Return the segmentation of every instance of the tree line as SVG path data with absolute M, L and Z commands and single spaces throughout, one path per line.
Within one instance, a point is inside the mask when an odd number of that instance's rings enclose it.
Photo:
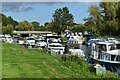
M 93 6 L 93 5 L 89 7 L 89 14 L 90 14 L 88 18 L 85 19 L 86 23 L 85 24 L 88 28 L 88 30 L 93 31 L 98 35 L 106 36 L 104 35 L 113 36 L 119 36 L 120 34 L 120 2 L 102 2 L 98 5 L 100 6 Z
M 74 16 L 70 12 L 67 6 L 62 8 L 56 9 L 52 15 L 53 19 L 49 22 L 47 22 L 42 26 L 40 26 L 40 23 L 36 21 L 30 22 L 26 21 L 20 22 L 18 22 L 11 17 L 9 15 L 8 17 L 1 13 L 0 15 L 2 18 L 2 26 L 0 28 L 2 31 L 2 33 L 12 33 L 13 30 L 20 31 L 50 31 L 58 33 L 64 32 L 65 30 L 69 30 L 75 32 L 83 32 L 87 31 L 90 32 L 94 32 L 96 35 L 101 36 L 119 36 L 120 34 L 120 13 L 119 15 L 120 9 L 120 2 L 100 2 L 98 6 L 94 5 L 91 5 L 88 10 L 89 14 L 89 17 L 87 17 L 83 20 L 86 22 L 83 24 L 78 24 L 74 22 Z
M 25 21 L 19 22 L 15 20 L 10 16 L 7 17 L 7 16 L 1 13 L 0 15 L 2 18 L 0 19 L 2 19 L 0 23 L 3 25 L 1 27 L 0 25 L 0 30 L 1 30 L 3 34 L 11 34 L 14 30 L 19 31 L 33 31 L 42 30 L 42 28 L 39 23 L 40 22 L 35 21 L 31 22 Z

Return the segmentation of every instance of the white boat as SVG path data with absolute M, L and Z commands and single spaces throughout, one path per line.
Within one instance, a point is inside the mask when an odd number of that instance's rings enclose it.
M 105 40 L 101 39 L 91 39 L 87 41 L 87 43 L 90 47 L 94 42 L 96 44 L 98 42 L 105 42 Z
M 91 47 L 92 51 L 91 52 L 92 56 L 91 54 L 91 58 L 90 62 L 94 63 L 98 62 L 97 63 L 101 64 L 101 65 L 106 67 L 107 70 L 115 70 L 115 71 L 119 69 L 120 69 L 120 49 L 117 49 L 116 45 L 114 43 L 106 42 L 99 42 L 97 43 L 92 45 Z
M 0 42 L 5 42 L 5 36 L 1 34 L 0 35 Z
M 23 45 L 24 43 L 24 39 L 23 38 L 19 38 L 18 40 L 18 44 Z
M 106 39 L 108 40 L 106 41 L 114 43 L 118 43 L 118 42 L 114 37 L 110 37 Z
M 82 44 L 83 42 L 82 37 L 81 37 L 77 35 L 75 36 L 70 36 L 69 41 L 68 39 L 67 43 L 78 44 Z
M 47 47 L 48 51 L 49 52 L 52 54 L 53 53 L 61 54 L 64 54 L 65 48 L 65 46 L 59 43 L 52 43 L 48 44 L 48 49 Z
M 13 37 L 12 39 L 11 35 L 7 34 L 3 35 L 5 36 L 5 42 L 8 43 L 13 43 Z
M 116 44 L 115 42 L 117 49 L 120 49 L 120 42 L 117 42 Z
M 83 51 L 84 50 L 79 49 L 81 48 L 77 48 L 71 49 L 70 47 L 69 52 L 71 55 L 77 55 L 83 57 L 85 57 L 85 55 Z
M 25 45 L 30 46 L 35 46 L 35 39 L 33 38 L 27 38 L 25 41 Z
M 41 39 L 37 39 L 35 40 L 36 44 L 35 43 L 36 47 L 38 47 L 44 48 L 48 45 L 47 44 L 43 38 L 43 40 Z

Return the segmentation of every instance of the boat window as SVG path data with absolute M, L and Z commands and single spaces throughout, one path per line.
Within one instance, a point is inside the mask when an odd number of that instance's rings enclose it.
M 74 47 L 74 49 L 81 49 L 78 47 Z
M 61 45 L 48 45 L 51 47 L 64 47 Z
M 111 40 L 113 39 L 108 39 Z
M 102 47 L 102 51 L 106 51 L 106 45 L 103 45 Z
M 36 40 L 33 38 L 29 38 L 26 40 Z
M 111 61 L 114 61 L 115 57 L 115 55 L 111 55 Z
M 108 54 L 105 55 L 105 60 L 110 60 L 110 55 Z
M 98 55 L 98 59 L 99 59 L 103 58 L 101 56 L 103 55 L 99 54 Z
M 116 59 L 116 61 L 120 62 L 120 56 L 118 55 Z
M 120 50 L 120 44 L 116 44 L 118 50 L 119 48 Z
M 50 39 L 50 40 L 47 41 L 50 43 L 54 42 Z
M 99 50 L 99 52 L 104 51 L 108 51 L 106 49 L 106 45 L 102 45 L 104 44 L 98 46 Z
M 99 48 L 98 50 L 98 46 L 95 46 L 95 51 L 98 52 Z
M 115 45 L 111 44 L 113 45 L 109 45 L 110 47 L 109 51 L 110 50 L 115 50 L 115 48 L 116 50 Z

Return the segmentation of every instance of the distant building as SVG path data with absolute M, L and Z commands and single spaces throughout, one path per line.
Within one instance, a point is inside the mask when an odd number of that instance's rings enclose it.
M 43 35 L 52 34 L 52 32 L 44 31 L 13 31 L 13 34 L 21 36 L 25 36 L 26 38 L 26 36 L 39 35 Z

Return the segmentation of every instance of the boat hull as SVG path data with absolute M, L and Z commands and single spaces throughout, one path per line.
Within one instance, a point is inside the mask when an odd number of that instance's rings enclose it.
M 98 63 L 102 66 L 105 66 L 106 70 L 115 71 L 120 70 L 120 63 L 113 63 L 101 61 L 91 58 L 90 58 L 88 62 L 91 64 Z

